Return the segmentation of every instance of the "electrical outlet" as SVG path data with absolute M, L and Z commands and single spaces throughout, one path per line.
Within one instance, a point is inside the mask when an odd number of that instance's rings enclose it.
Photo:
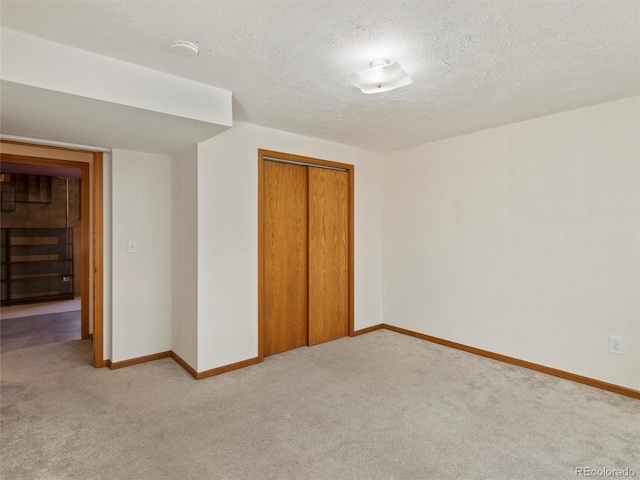
M 624 354 L 624 339 L 621 337 L 609 335 L 609 353 L 617 354 L 622 355 Z

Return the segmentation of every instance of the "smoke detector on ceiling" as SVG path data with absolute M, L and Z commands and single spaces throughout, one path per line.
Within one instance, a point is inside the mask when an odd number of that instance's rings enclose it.
M 184 41 L 174 41 L 171 45 L 171 51 L 183 57 L 191 58 L 196 57 L 199 53 L 199 48 L 194 44 L 190 42 Z

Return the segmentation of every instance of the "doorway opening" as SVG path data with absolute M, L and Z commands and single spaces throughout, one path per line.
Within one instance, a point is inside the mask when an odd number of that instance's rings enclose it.
M 97 368 L 103 367 L 103 314 L 102 153 L 96 152 L 38 145 L 2 140 L 0 158 L 4 173 L 22 171 L 31 173 L 7 173 L 7 184 L 13 183 L 14 195 L 3 195 L 3 208 L 10 209 L 10 199 L 37 200 L 54 194 L 53 188 L 60 189 L 60 182 L 64 183 L 65 198 L 70 193 L 69 178 L 78 178 L 76 184 L 78 196 L 75 213 L 71 198 L 64 203 L 63 225 L 51 224 L 44 227 L 33 218 L 55 214 L 43 201 L 38 214 L 28 215 L 30 221 L 16 228 L 3 228 L 3 276 L 3 305 L 37 305 L 37 300 L 63 300 L 73 302 L 76 291 L 80 293 L 80 335 L 82 339 L 93 339 L 92 365 Z M 50 306 L 41 311 L 74 308 Z M 25 185 L 15 185 L 17 178 L 10 175 L 18 176 Z M 20 190 L 21 197 L 16 197 L 16 189 Z M 13 268 L 14 276 L 7 275 Z

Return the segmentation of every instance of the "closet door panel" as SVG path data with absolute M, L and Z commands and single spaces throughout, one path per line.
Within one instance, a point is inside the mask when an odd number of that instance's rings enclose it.
M 309 167 L 309 334 L 309 346 L 346 336 L 348 329 L 348 210 L 349 200 L 348 173 L 321 168 Z
M 264 355 L 270 355 L 302 346 L 307 344 L 308 308 L 307 292 L 308 288 L 307 259 L 308 252 L 307 169 L 303 167 L 265 161 L 264 166 L 264 250 L 265 254 L 264 313 Z

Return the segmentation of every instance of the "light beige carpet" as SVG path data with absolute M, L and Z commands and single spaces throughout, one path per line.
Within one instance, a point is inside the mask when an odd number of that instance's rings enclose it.
M 2 354 L 1 431 L 2 479 L 477 479 L 576 479 L 576 468 L 634 468 L 640 477 L 640 401 L 501 363 L 387 331 L 379 331 L 268 357 L 265 363 L 197 382 L 170 358 L 114 371 L 90 368 L 91 342 L 77 341 L 26 348 Z

